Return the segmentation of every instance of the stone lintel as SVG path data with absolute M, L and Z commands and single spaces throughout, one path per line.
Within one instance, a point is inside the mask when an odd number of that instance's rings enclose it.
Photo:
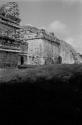
M 7 21 L 13 23 L 17 25 L 19 25 L 19 23 L 17 23 L 14 21 L 1 15 L 0 14 L 0 18 L 5 21 Z

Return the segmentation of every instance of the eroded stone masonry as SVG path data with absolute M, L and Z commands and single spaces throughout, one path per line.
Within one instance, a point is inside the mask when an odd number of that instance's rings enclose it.
M 55 33 L 50 33 L 45 30 L 46 29 L 41 29 L 34 27 L 30 25 L 25 26 L 21 26 L 20 23 L 21 19 L 19 17 L 19 11 L 18 4 L 15 2 L 8 2 L 8 3 L 3 5 L 0 9 L 0 67 L 16 67 L 16 66 L 25 64 L 38 65 L 60 63 L 70 63 L 68 64 L 76 63 L 80 63 L 81 61 L 80 57 L 73 48 L 73 47 L 64 41 L 63 40 L 59 40 L 54 34 Z

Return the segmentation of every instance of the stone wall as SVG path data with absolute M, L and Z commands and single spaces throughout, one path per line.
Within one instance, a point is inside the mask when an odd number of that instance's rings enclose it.
M 34 40 L 30 40 L 26 41 L 28 42 L 28 55 L 27 64 L 31 64 L 35 65 L 40 64 L 40 65 L 47 64 L 52 64 L 57 63 L 57 61 L 59 54 L 59 45 L 55 44 L 57 43 L 51 43 L 53 42 L 43 39 L 32 39 Z
M 72 64 L 75 63 L 80 63 L 80 57 L 73 48 L 72 46 L 64 41 L 60 41 L 60 55 L 62 58 L 62 63 Z
M 51 64 L 58 63 L 58 57 L 60 53 L 59 52 L 59 45 L 57 43 L 43 39 L 43 49 L 44 47 L 43 51 L 44 49 L 43 56 L 44 60 L 45 58 L 45 64 Z
M 44 63 L 43 60 L 43 51 L 42 40 L 40 39 L 32 39 L 34 40 L 30 40 L 26 41 L 28 42 L 28 55 L 27 64 L 32 64 L 34 65 L 39 64 L 43 64 Z
M 19 55 L 16 53 L 11 53 L 13 52 L 9 53 L 11 52 L 0 51 L 0 68 L 5 67 L 16 67 L 18 65 L 19 59 Z

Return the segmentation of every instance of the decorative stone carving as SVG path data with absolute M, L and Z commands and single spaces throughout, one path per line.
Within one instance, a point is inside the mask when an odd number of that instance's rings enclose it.
M 15 23 L 20 23 L 19 14 L 18 4 L 15 2 L 8 2 L 8 3 L 3 5 L 0 9 L 0 15 L 1 15 L 12 20 L 13 21 L 17 22 Z

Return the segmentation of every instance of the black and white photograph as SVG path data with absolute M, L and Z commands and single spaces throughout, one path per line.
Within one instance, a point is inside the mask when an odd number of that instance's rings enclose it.
M 6 124 L 14 125 L 18 124 L 27 125 L 44 125 L 42 124 L 49 125 L 47 124 L 54 125 L 77 125 L 82 125 L 82 81 L 82 0 L 0 0 L 0 111 L 1 117 L 0 119 L 1 123 Z

